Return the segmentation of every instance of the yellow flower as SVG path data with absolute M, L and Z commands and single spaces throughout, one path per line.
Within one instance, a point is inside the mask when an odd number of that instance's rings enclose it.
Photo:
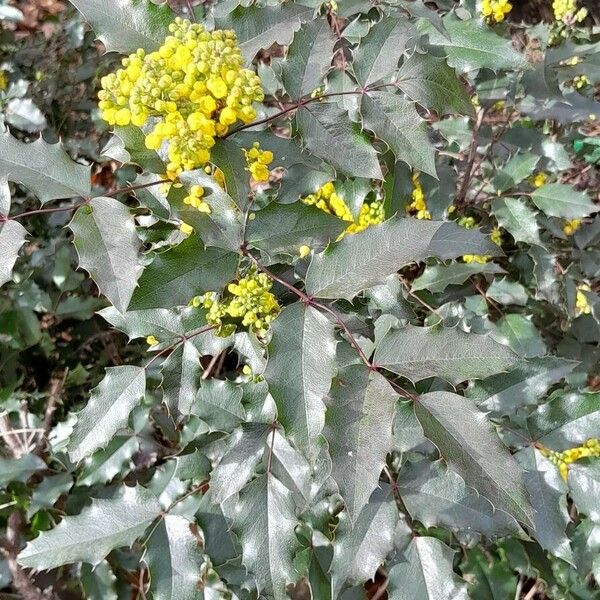
M 483 16 L 486 23 L 490 24 L 502 22 L 513 7 L 507 0 L 482 0 L 480 10 L 482 16 Z
M 264 96 L 258 75 L 243 67 L 244 62 L 233 31 L 216 30 L 208 33 L 202 25 L 177 18 L 169 27 L 170 34 L 156 52 L 146 53 L 142 48 L 122 60 L 122 68 L 102 78 L 98 99 L 102 118 L 111 125 L 125 126 L 131 124 L 141 127 L 151 122 L 145 142 L 148 149 L 159 150 L 165 145 L 168 158 L 167 170 L 174 178 L 183 171 L 203 167 L 210 159 L 210 151 L 217 137 L 224 136 L 238 119 L 245 123 L 251 122 L 257 115 L 251 103 L 263 101 Z
M 281 309 L 276 298 L 270 291 L 272 284 L 271 280 L 264 274 L 251 271 L 247 276 L 240 279 L 237 283 L 233 282 L 227 285 L 225 293 L 219 294 L 212 292 L 208 293 L 198 299 L 198 304 L 202 305 L 207 311 L 206 319 L 207 323 L 218 326 L 217 332 L 221 335 L 230 335 L 240 325 L 260 336 L 264 336 L 270 324 L 279 313 Z
M 310 247 L 306 245 L 304 245 L 299 248 L 299 255 L 302 259 L 303 258 L 309 255 L 311 251 Z
M 179 228 L 183 235 L 188 236 L 194 231 L 193 227 L 188 224 L 184 222 L 179 223 Z
M 577 286 L 576 293 L 576 300 L 575 313 L 577 317 L 583 314 L 591 314 L 591 309 L 585 292 L 591 292 L 590 286 L 586 284 L 581 284 Z
M 431 220 L 431 215 L 427 208 L 425 197 L 419 178 L 420 173 L 415 172 L 412 177 L 413 184 L 412 201 L 407 207 L 407 212 L 412 215 L 414 215 L 417 219 L 426 220 Z
M 270 172 L 268 166 L 273 160 L 273 152 L 266 150 L 261 150 L 259 142 L 255 142 L 251 149 L 244 149 L 244 152 L 249 171 L 253 180 L 257 182 L 265 182 L 269 180 Z
M 159 344 L 159 342 L 155 336 L 151 335 L 150 335 L 146 337 L 146 342 L 150 348 L 151 347 L 152 347 Z
M 581 227 L 582 221 L 581 219 L 574 219 L 566 221 L 563 227 L 563 232 L 568 236 L 572 235 Z
M 535 174 L 530 178 L 531 185 L 532 184 L 535 188 L 539 188 L 545 185 L 548 179 L 548 177 L 547 173 L 543 172 L 539 172 Z
M 0 71 L 0 91 L 1 91 L 5 90 L 8 86 L 8 78 L 5 71 L 1 70 Z
M 575 23 L 583 21 L 587 16 L 587 9 L 583 8 L 577 10 L 577 5 L 576 0 L 553 0 L 552 4 L 555 20 L 563 23 L 567 25 L 571 25 Z

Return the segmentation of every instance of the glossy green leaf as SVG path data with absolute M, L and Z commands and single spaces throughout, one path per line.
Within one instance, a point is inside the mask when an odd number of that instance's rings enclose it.
M 273 333 L 269 348 L 269 358 L 264 376 L 277 407 L 278 420 L 285 429 L 287 437 L 312 460 L 317 453 L 317 438 L 322 431 L 325 420 L 324 398 L 329 390 L 335 370 L 334 362 L 336 347 L 333 323 L 323 314 L 314 308 L 300 303 L 296 303 L 285 308 L 274 322 L 272 328 Z
M 493 427 L 484 413 L 478 410 L 473 401 L 449 392 L 433 392 L 419 397 L 415 405 L 415 412 L 427 436 L 439 449 L 442 456 L 453 470 L 458 472 L 468 485 L 475 488 L 478 492 L 491 501 L 496 509 L 504 510 L 526 525 L 532 525 L 533 512 L 528 494 L 523 482 L 523 472 L 519 465 L 499 439 Z
M 89 205 L 78 208 L 69 225 L 74 235 L 74 244 L 78 254 L 80 267 L 84 268 L 94 280 L 100 290 L 119 311 L 125 311 L 136 288 L 137 281 L 142 271 L 138 256 L 140 245 L 135 229 L 135 222 L 128 208 L 116 200 L 108 197 L 93 198 Z
M 205 421 L 211 431 L 219 431 L 230 432 L 245 419 L 246 413 L 242 403 L 243 392 L 242 388 L 226 380 L 209 379 L 204 381 L 191 405 L 191 412 Z
M 500 343 L 505 344 L 520 356 L 526 358 L 530 358 L 542 356 L 546 353 L 546 346 L 540 334 L 531 320 L 522 315 L 514 313 L 506 315 L 496 323 L 497 329 L 493 331 L 492 335 Z
M 91 486 L 97 484 L 105 484 L 111 481 L 118 475 L 124 475 L 130 471 L 134 466 L 132 459 L 135 453 L 139 450 L 140 445 L 138 437 L 130 436 L 116 435 L 109 442 L 105 448 L 97 451 L 86 459 L 77 479 L 77 485 L 86 486 Z
M 492 204 L 492 212 L 496 217 L 500 226 L 507 230 L 517 242 L 525 242 L 531 244 L 541 244 L 539 233 L 539 227 L 536 220 L 536 212 L 523 200 L 514 198 L 496 199 Z
M 46 463 L 39 457 L 31 454 L 27 454 L 17 458 L 6 458 L 0 457 L 0 485 L 5 485 L 13 481 L 18 481 L 25 482 L 35 472 L 46 467 Z
M 156 308 L 171 308 L 178 305 L 187 305 L 194 296 L 210 291 L 219 291 L 236 276 L 238 255 L 230 251 L 213 247 L 205 248 L 198 238 L 192 235 L 177 246 L 157 255 L 152 263 L 145 268 L 129 305 L 129 310 L 138 310 Z
M 392 447 L 392 423 L 397 395 L 389 383 L 378 373 L 369 371 L 368 367 L 361 365 L 350 365 L 339 372 L 335 385 L 330 392 L 324 434 L 328 442 L 332 463 L 332 477 L 338 486 L 340 494 L 343 498 L 351 521 L 356 522 L 362 509 L 377 486 L 381 472 L 385 464 L 385 457 Z
M 416 32 L 413 26 L 406 18 L 387 17 L 372 27 L 354 53 L 354 59 L 352 64 L 354 73 L 359 83 L 364 86 L 372 84 L 380 80 L 394 72 L 410 38 L 414 36 Z
M 569 466 L 568 475 L 569 491 L 579 511 L 587 515 L 590 519 L 596 523 L 600 523 L 600 469 L 596 458 L 591 464 L 583 464 L 577 463 Z
M 128 418 L 131 411 L 143 398 L 145 391 L 145 371 L 142 367 L 128 366 L 107 367 L 105 376 L 98 386 L 92 390 L 91 396 L 86 405 L 79 414 L 71 436 L 68 448 L 71 461 L 78 461 L 90 455 L 94 450 L 106 446 L 118 430 L 127 426 Z
M 127 54 L 135 52 L 139 47 L 149 52 L 157 50 L 168 34 L 168 26 L 176 17 L 166 3 L 157 5 L 149 0 L 114 0 L 109 11 L 103 0 L 71 0 L 72 4 L 78 9 L 93 28 L 98 38 L 104 45 L 108 53 L 112 51 Z
M 503 193 L 513 188 L 525 179 L 533 174 L 534 170 L 540 159 L 540 157 L 533 154 L 525 153 L 527 154 L 518 154 L 511 158 L 499 171 L 492 181 L 492 185 L 497 192 Z
M 289 46 L 285 61 L 282 66 L 282 77 L 285 88 L 290 96 L 297 99 L 309 94 L 321 84 L 323 77 L 331 65 L 333 51 L 336 39 L 329 24 L 325 18 L 321 18 L 303 25 L 295 34 L 293 41 Z
M 455 472 L 444 465 L 442 461 L 430 462 L 422 459 L 420 462 L 407 464 L 401 471 L 397 482 L 401 497 L 411 517 L 418 520 L 428 527 L 443 526 L 463 533 L 475 531 L 489 537 L 519 533 L 518 524 L 504 511 L 496 510 L 489 500 L 478 494 L 473 488 L 466 486 L 464 480 Z
M 287 599 L 286 584 L 295 582 L 298 577 L 293 565 L 293 557 L 299 546 L 294 530 L 297 522 L 290 492 L 274 476 L 266 474 L 257 478 L 242 490 L 235 508 L 235 513 L 231 515 L 233 519 L 233 526 L 242 548 L 242 562 L 254 577 L 258 585 L 258 589 L 276 600 L 283 600 Z
M 417 327 L 409 325 L 401 329 L 389 331 L 377 345 L 374 360 L 376 364 L 405 377 L 415 382 L 426 378 L 435 376 L 443 378 L 454 384 L 473 378 L 484 378 L 507 369 L 515 363 L 517 358 L 515 354 L 507 348 L 496 342 L 488 335 L 468 334 L 457 328 L 429 327 Z
M 364 128 L 371 131 L 388 145 L 398 160 L 404 161 L 412 168 L 437 177 L 435 165 L 435 152 L 428 139 L 426 125 L 417 112 L 414 103 L 407 101 L 399 95 L 387 92 L 371 92 L 362 96 L 361 111 Z
M 453 572 L 453 559 L 454 551 L 448 546 L 436 538 L 418 536 L 413 538 L 405 553 L 405 561 L 396 564 L 389 570 L 389 578 L 388 595 L 390 600 L 447 600 L 451 598 L 455 600 L 467 600 L 466 584 Z
M 161 370 L 163 378 L 161 386 L 163 390 L 163 401 L 171 414 L 175 416 L 181 414 L 186 415 L 190 412 L 193 400 L 199 387 L 200 369 L 200 354 L 194 345 L 188 340 L 176 348 L 168 357 L 162 366 Z
M 297 256 L 300 247 L 305 245 L 315 249 L 322 249 L 330 240 L 334 240 L 347 228 L 347 223 L 336 217 L 314 207 L 297 202 L 293 204 L 286 205 L 272 203 L 262 210 L 254 213 L 255 219 L 248 222 L 246 237 L 247 241 L 253 246 L 258 248 L 272 257 L 281 254 Z
M 430 265 L 426 266 L 422 274 L 413 281 L 411 287 L 413 291 L 417 291 L 426 289 L 434 293 L 442 292 L 450 285 L 458 285 L 467 280 L 470 276 L 482 273 L 485 274 L 494 274 L 503 272 L 503 269 L 494 263 L 451 263 L 447 265 Z
M 247 61 L 251 61 L 260 49 L 269 49 L 274 43 L 285 45 L 291 43 L 294 32 L 298 30 L 302 22 L 310 19 L 315 9 L 299 4 L 289 2 L 280 5 L 260 7 L 256 5 L 245 7 L 239 6 L 226 16 L 217 18 L 216 23 L 219 28 L 225 28 L 234 29 L 242 52 Z
M 393 217 L 381 225 L 369 228 L 358 235 L 346 237 L 324 252 L 313 257 L 306 278 L 306 287 L 309 294 L 322 298 L 342 298 L 351 299 L 361 291 L 381 283 L 390 275 L 411 262 L 419 262 L 430 256 L 442 258 L 455 258 L 466 253 L 481 254 L 498 254 L 498 247 L 479 231 L 462 228 L 452 222 L 437 222 L 406 218 Z
M 347 113 L 336 104 L 331 102 L 320 102 L 306 105 L 300 108 L 296 115 L 296 123 L 304 144 L 314 155 L 324 160 L 342 173 L 355 177 L 359 177 L 379 179 L 383 178 L 376 152 L 372 146 L 350 121 Z
M 38 197 L 42 204 L 54 199 L 66 198 L 89 195 L 91 190 L 90 175 L 90 167 L 74 162 L 65 151 L 60 143 L 52 145 L 47 143 L 40 137 L 32 143 L 25 143 L 16 139 L 7 131 L 0 130 L 0 172 L 10 181 L 19 183 L 27 187 Z
M 130 487 L 123 486 L 118 495 L 110 499 L 93 499 L 91 505 L 83 508 L 80 514 L 73 516 L 67 516 L 53 529 L 43 532 L 36 538 L 28 543 L 18 556 L 18 561 L 22 566 L 42 570 L 77 562 L 85 562 L 95 565 L 107 556 L 112 549 L 131 545 L 160 514 L 161 508 L 155 497 L 147 490 L 140 486 Z
M 10 220 L 0 223 L 0 254 L 2 258 L 0 265 L 0 286 L 12 279 L 12 272 L 18 257 L 20 249 L 25 242 L 25 239 L 28 234 L 27 230 L 17 221 Z
M 543 186 L 535 190 L 532 194 L 531 199 L 536 206 L 545 214 L 549 216 L 558 217 L 569 219 L 583 218 L 596 211 L 597 207 L 586 192 L 579 192 L 568 185 L 556 183 L 551 183 Z
M 436 111 L 439 116 L 456 113 L 469 115 L 473 114 L 473 106 L 464 86 L 458 78 L 454 70 L 448 66 L 444 58 L 434 56 L 427 54 L 415 53 L 404 62 L 398 74 L 398 84 L 400 88 L 409 98 L 425 107 Z

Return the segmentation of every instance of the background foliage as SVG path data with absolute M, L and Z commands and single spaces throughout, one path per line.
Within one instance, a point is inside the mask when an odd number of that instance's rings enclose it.
M 256 118 L 262 123 L 219 139 L 210 159 L 223 173 L 224 186 L 202 169 L 181 175 L 182 188 L 161 192 L 165 156 L 145 148 L 139 127 L 106 128 L 95 106 L 100 77 L 119 66 L 119 54 L 158 48 L 176 14 L 190 17 L 191 4 L 158 6 L 146 0 L 73 0 L 74 8 L 56 0 L 33 3 L 1 3 L 0 198 L 0 588 L 18 598 L 345 598 L 591 599 L 600 597 L 600 464 L 594 440 L 600 437 L 598 142 L 600 47 L 597 10 L 580 23 L 556 23 L 545 3 L 535 14 L 520 4 L 501 24 L 486 25 L 474 1 L 346 1 L 224 2 L 194 6 L 194 18 L 210 27 L 235 29 L 245 59 L 260 76 L 267 97 Z M 282 310 L 263 339 L 240 328 L 225 338 L 207 326 L 205 309 L 188 305 L 194 296 L 223 288 L 253 268 L 269 275 Z M 345 223 L 299 200 L 331 180 L 356 218 L 364 202 L 382 201 L 387 221 L 336 241 Z M 268 184 L 251 186 L 243 152 L 256 141 L 275 155 Z M 183 190 L 202 184 L 213 212 L 203 215 L 183 203 Z M 180 231 L 181 221 L 195 229 L 188 238 Z

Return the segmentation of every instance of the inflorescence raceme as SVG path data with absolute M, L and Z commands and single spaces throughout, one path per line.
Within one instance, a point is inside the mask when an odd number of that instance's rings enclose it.
M 481 5 L 481 13 L 485 20 L 489 24 L 504 22 L 506 16 L 512 9 L 512 4 L 507 0 L 482 0 Z
M 268 276 L 263 273 L 257 273 L 253 270 L 237 281 L 229 284 L 224 293 L 210 292 L 194 298 L 191 303 L 195 307 L 203 306 L 207 311 L 206 319 L 209 324 L 217 326 L 217 334 L 224 336 L 231 335 L 239 324 L 260 336 L 264 336 L 270 324 L 279 313 L 281 309 L 277 299 L 271 291 L 272 283 Z
M 544 448 L 540 449 L 541 453 L 548 458 L 551 462 L 557 466 L 563 479 L 567 481 L 568 473 L 568 465 L 583 458 L 590 457 L 600 457 L 600 439 L 589 439 L 581 446 L 569 449 L 562 452 L 555 451 Z
M 224 30 L 206 31 L 202 25 L 178 18 L 168 27 L 171 33 L 157 51 L 148 54 L 142 49 L 122 60 L 123 68 L 104 77 L 99 95 L 102 118 L 112 125 L 125 126 L 131 124 L 144 128 L 147 132 L 145 143 L 149 149 L 159 150 L 166 142 L 168 159 L 167 169 L 169 178 L 173 179 L 183 171 L 202 167 L 210 160 L 210 151 L 217 137 L 224 136 L 232 124 L 239 120 L 246 124 L 252 122 L 257 115 L 252 103 L 263 101 L 264 95 L 258 76 L 253 72 L 242 67 L 243 59 L 233 31 Z
M 355 219 L 344 199 L 337 193 L 334 182 L 330 181 L 321 186 L 316 192 L 301 199 L 306 205 L 313 205 L 327 213 L 334 215 L 350 224 L 342 235 L 346 233 L 352 234 L 360 232 L 371 226 L 382 223 L 385 219 L 385 214 L 383 205 L 380 201 L 367 202 L 363 203 L 360 209 L 358 217 Z

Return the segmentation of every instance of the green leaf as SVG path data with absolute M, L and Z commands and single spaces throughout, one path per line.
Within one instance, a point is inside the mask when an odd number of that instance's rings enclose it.
M 393 73 L 396 69 L 400 58 L 405 51 L 407 43 L 416 33 L 414 26 L 405 18 L 386 17 L 372 27 L 354 52 L 353 70 L 357 80 L 361 85 L 366 86 L 372 84 Z
M 511 564 L 504 556 L 498 559 L 488 553 L 484 554 L 479 547 L 469 549 L 466 561 L 461 564 L 461 571 L 463 575 L 469 582 L 469 597 L 475 600 L 502 600 L 515 597 L 517 590 L 517 580 Z
M 25 143 L 16 139 L 7 131 L 0 130 L 0 172 L 9 180 L 23 185 L 31 190 L 40 200 L 43 204 L 51 200 L 89 195 L 91 190 L 90 175 L 90 167 L 79 164 L 73 161 L 65 151 L 60 143 L 52 145 L 47 143 L 40 137 L 31 143 Z
M 162 377 L 163 401 L 172 416 L 189 414 L 193 400 L 198 390 L 200 375 L 200 354 L 194 345 L 188 340 L 176 348 L 167 358 L 161 368 Z
M 548 402 L 538 407 L 527 419 L 527 426 L 533 440 L 538 442 L 552 449 L 561 451 L 582 444 L 589 439 L 597 437 L 600 426 L 600 393 L 594 392 L 587 392 L 583 393 L 575 392 L 565 393 L 563 392 L 554 397 Z
M 597 207 L 585 191 L 579 192 L 567 184 L 551 183 L 534 190 L 531 197 L 534 204 L 546 215 L 568 219 L 583 218 L 593 212 L 597 211 Z
M 239 6 L 225 17 L 216 19 L 216 27 L 234 29 L 237 35 L 238 42 L 246 61 L 251 62 L 259 50 L 269 48 L 275 43 L 285 46 L 291 42 L 294 32 L 298 30 L 302 22 L 310 20 L 314 12 L 314 8 L 291 2 L 286 2 L 276 6 L 260 7 L 256 5 L 245 7 Z
M 40 510 L 45 509 L 52 508 L 61 495 L 65 494 L 70 490 L 73 485 L 73 476 L 69 473 L 61 473 L 44 478 L 33 491 L 29 505 L 27 508 L 27 515 L 29 519 Z
M 102 561 L 94 567 L 88 564 L 82 564 L 79 576 L 81 581 L 86 600 L 118 600 L 116 585 L 117 580 L 107 561 Z
M 432 265 L 426 266 L 422 274 L 413 281 L 412 286 L 412 291 L 417 291 L 426 289 L 434 293 L 442 292 L 450 285 L 458 285 L 462 283 L 471 276 L 479 273 L 492 274 L 501 273 L 505 271 L 495 263 L 490 262 L 486 263 L 451 263 L 447 265 Z
M 333 323 L 316 309 L 298 302 L 285 307 L 272 326 L 272 337 L 269 346 L 269 358 L 264 376 L 277 407 L 278 420 L 285 429 L 287 437 L 312 461 L 318 450 L 317 439 L 323 428 L 325 420 L 325 406 L 323 400 L 329 390 L 335 370 L 335 358 L 336 346 Z
M 35 455 L 31 454 L 27 454 L 17 458 L 6 458 L 0 457 L 0 485 L 5 485 L 11 482 L 16 481 L 25 482 L 36 471 L 46 468 L 46 464 L 42 459 Z
M 151 578 L 151 591 L 153 600 L 195 600 L 203 595 L 199 592 L 200 574 L 201 566 L 203 562 L 202 547 L 202 539 L 194 524 L 181 516 L 167 514 L 161 520 L 149 540 L 144 560 L 148 566 Z
M 507 369 L 514 364 L 517 358 L 509 349 L 496 342 L 488 335 L 468 334 L 458 328 L 430 327 L 417 327 L 408 325 L 401 329 L 389 331 L 377 345 L 374 358 L 376 364 L 416 382 L 431 377 L 441 377 L 454 384 L 473 378 L 481 379 Z
M 70 438 L 68 449 L 71 460 L 76 462 L 92 454 L 94 450 L 105 446 L 119 429 L 127 427 L 128 419 L 130 412 L 143 398 L 145 391 L 145 371 L 143 367 L 129 366 L 107 367 L 105 376 L 98 386 L 92 390 L 90 399 L 80 413 Z
M 511 414 L 521 407 L 536 404 L 553 384 L 565 377 L 578 366 L 579 362 L 557 357 L 549 357 L 535 358 L 514 366 L 509 372 L 494 375 L 484 380 L 474 382 L 467 391 L 468 396 L 475 399 L 484 409 L 503 414 Z
M 63 565 L 78 562 L 85 562 L 95 565 L 106 557 L 112 549 L 131 545 L 146 529 L 161 512 L 161 507 L 154 495 L 140 486 L 131 488 L 123 486 L 119 495 L 110 499 L 92 499 L 92 505 L 84 507 L 79 515 L 64 517 L 60 524 L 50 531 L 44 531 L 36 538 L 28 543 L 18 556 L 18 561 L 22 566 L 39 570 L 51 569 Z
M 478 494 L 473 488 L 466 486 L 464 480 L 456 473 L 445 466 L 441 460 L 434 462 L 423 460 L 416 463 L 409 463 L 403 467 L 398 478 L 398 490 L 411 517 L 423 523 L 426 527 L 443 526 L 464 534 L 477 532 L 487 537 L 492 537 L 518 533 L 520 529 L 517 523 L 504 511 L 496 510 L 490 501 Z
M 5 176 L 0 176 L 0 216 L 6 216 L 9 214 L 11 205 L 11 195 L 7 177 Z
M 102 484 L 109 483 L 118 475 L 124 476 L 134 467 L 132 459 L 135 453 L 139 450 L 140 444 L 138 438 L 134 436 L 129 436 L 117 435 L 111 439 L 106 447 L 96 452 L 86 460 L 77 478 L 77 485 L 82 486 L 92 486 L 96 484 Z
M 9 220 L 4 222 L 0 222 L 0 256 L 2 256 L 2 261 L 0 264 L 0 286 L 12 279 L 12 272 L 18 256 L 21 247 L 25 242 L 25 238 L 28 234 L 27 230 L 19 223 L 13 220 Z
M 404 554 L 406 560 L 393 566 L 389 572 L 388 596 L 390 600 L 447 600 L 451 598 L 455 600 L 468 600 L 466 584 L 456 576 L 453 570 L 453 563 L 454 551 L 438 539 L 431 537 L 418 536 L 414 537 Z
M 248 206 L 250 190 L 249 175 L 247 168 L 247 163 L 241 147 L 232 140 L 220 139 L 215 144 L 211 150 L 211 160 L 223 173 L 226 193 L 232 199 L 239 210 L 243 212 Z M 212 185 L 213 194 L 221 191 Z M 190 181 L 190 183 L 198 183 L 195 181 Z
M 541 157 L 528 153 L 524 154 L 518 154 L 514 156 L 505 164 L 492 181 L 492 185 L 497 192 L 502 193 L 513 188 L 526 178 L 532 175 Z
M 473 115 L 473 106 L 464 86 L 458 78 L 454 70 L 448 66 L 444 58 L 438 57 L 428 54 L 420 54 L 416 52 L 403 63 L 398 74 L 398 84 L 400 88 L 409 98 L 427 108 L 435 110 L 440 117 L 447 114 L 458 114 Z
M 521 306 L 525 306 L 529 298 L 526 288 L 518 282 L 509 280 L 509 279 L 505 277 L 501 279 L 494 279 L 486 292 L 487 297 L 491 298 L 501 304 L 508 305 L 512 304 Z
M 568 479 L 570 494 L 574 501 L 579 511 L 587 515 L 590 519 L 596 523 L 600 523 L 600 465 L 596 462 L 588 464 L 573 464 L 569 466 L 568 475 Z
M 443 46 L 447 52 L 449 65 L 461 72 L 467 72 L 482 68 L 488 68 L 495 71 L 503 69 L 525 69 L 528 65 L 526 58 L 514 49 L 510 40 L 496 34 L 488 27 L 473 19 L 461 21 L 452 12 L 444 20 L 444 25 L 450 37 L 450 40 L 427 23 L 420 28 L 427 33 L 431 44 L 437 46 Z
M 351 585 L 360 585 L 373 578 L 379 566 L 384 563 L 387 556 L 393 549 L 400 520 L 400 516 L 390 485 L 380 483 L 380 487 L 375 490 L 353 525 L 346 513 L 340 513 L 333 546 L 333 556 L 330 568 L 331 578 L 332 597 L 337 598 L 343 585 L 347 582 Z M 404 525 L 402 533 L 407 534 L 408 528 Z
M 276 600 L 286 600 L 286 584 L 296 582 L 297 574 L 293 565 L 293 557 L 299 546 L 294 530 L 297 524 L 294 507 L 290 491 L 272 475 L 266 474 L 257 478 L 241 491 L 235 508 L 230 516 L 233 520 L 233 527 L 242 547 L 242 562 L 254 577 L 259 591 Z
M 100 290 L 120 312 L 125 312 L 135 289 L 142 270 L 138 257 L 140 242 L 136 234 L 134 218 L 127 207 L 114 199 L 106 197 L 93 198 L 89 204 L 78 208 L 69 225 L 74 235 L 74 244 L 79 257 L 79 265 L 88 272 Z
M 520 356 L 526 358 L 530 358 L 544 355 L 546 352 L 546 346 L 540 334 L 530 319 L 520 314 L 507 314 L 499 320 L 496 324 L 497 329 L 490 334 L 499 342 L 508 346 Z
M 449 392 L 433 392 L 419 397 L 415 404 L 415 413 L 421 424 L 427 437 L 438 447 L 442 456 L 450 466 L 461 475 L 465 482 L 491 501 L 495 508 L 505 511 L 526 525 L 532 525 L 533 512 L 528 494 L 523 482 L 523 473 L 517 462 L 500 441 L 495 431 L 483 412 L 479 411 L 472 400 Z
M 102 150 L 102 157 L 108 157 L 125 164 L 131 162 L 151 172 L 145 176 L 148 177 L 148 181 L 160 179 L 159 175 L 150 175 L 153 174 L 164 174 L 166 170 L 166 166 L 156 151 L 148 149 L 145 144 L 145 136 L 141 128 L 131 125 L 124 127 L 115 126 L 112 136 L 106 145 Z
M 279 431 L 275 430 L 272 441 L 272 472 L 286 487 L 296 494 L 296 504 L 299 506 L 304 506 L 315 492 L 314 488 L 311 489 L 311 468 L 305 457 L 297 450 L 292 445 Z M 322 454 L 324 445 L 323 438 L 320 438 L 321 448 Z M 318 456 L 315 469 L 321 468 Z M 320 470 L 319 475 L 324 474 Z
M 572 561 L 573 557 L 569 539 L 566 534 L 566 529 L 570 519 L 567 507 L 567 501 L 566 497 L 567 487 L 559 473 L 557 467 L 532 446 L 521 451 L 515 456 L 521 463 L 525 470 L 524 481 L 529 493 L 534 510 L 534 523 L 535 539 L 547 551 L 567 561 Z
M 328 442 L 332 463 L 332 477 L 337 484 L 346 506 L 350 520 L 354 523 L 377 485 L 384 465 L 386 456 L 393 446 L 392 431 L 392 423 L 397 395 L 384 377 L 362 365 L 350 365 L 339 372 L 338 376 L 329 396 L 324 435 Z
M 371 131 L 388 145 L 398 160 L 406 162 L 410 167 L 437 177 L 435 165 L 435 152 L 428 139 L 426 125 L 417 112 L 414 103 L 407 101 L 399 95 L 386 92 L 370 92 L 362 96 L 361 111 L 364 128 Z
M 476 230 L 468 230 L 452 222 L 437 222 L 406 218 L 393 217 L 381 225 L 369 228 L 358 235 L 347 236 L 324 252 L 313 257 L 306 278 L 306 288 L 310 295 L 322 298 L 345 298 L 349 300 L 361 291 L 383 282 L 385 278 L 411 262 L 419 262 L 431 256 L 442 258 L 456 258 L 465 254 L 497 254 L 500 250 L 485 235 Z
M 146 267 L 139 281 L 139 285 L 132 297 L 128 310 L 137 310 L 155 308 L 168 308 L 185 305 L 195 296 L 210 291 L 219 291 L 236 276 L 238 255 L 228 250 L 212 247 L 205 248 L 197 236 L 192 235 L 177 246 L 157 255 L 152 263 Z
M 321 85 L 324 76 L 330 67 L 336 39 L 326 18 L 320 18 L 303 25 L 295 35 L 293 41 L 290 45 L 285 59 L 282 65 L 282 79 L 286 90 L 292 98 L 298 99 L 308 94 Z
M 372 146 L 350 121 L 347 112 L 334 103 L 330 102 L 320 102 L 306 105 L 300 108 L 296 114 L 297 127 L 305 145 L 314 155 L 326 161 L 339 171 L 350 176 L 378 179 L 383 179 L 381 168 L 378 161 L 377 154 Z
M 210 379 L 203 382 L 191 407 L 191 412 L 205 421 L 211 431 L 217 431 L 230 432 L 246 419 L 246 412 L 242 404 L 243 391 L 241 387 L 236 385 L 229 381 L 225 380 Z
M 238 493 L 252 477 L 265 451 L 269 433 L 271 429 L 270 425 L 261 423 L 244 423 L 241 428 L 235 431 L 230 437 L 228 450 L 212 472 L 210 480 L 211 501 L 221 504 L 231 496 Z
M 514 198 L 506 198 L 493 201 L 492 206 L 492 212 L 497 219 L 500 226 L 507 230 L 517 242 L 542 245 L 539 234 L 539 227 L 536 220 L 537 213 L 523 200 Z
M 166 3 L 156 4 L 148 0 L 115 0 L 110 4 L 110 11 L 103 0 L 69 0 L 90 24 L 99 39 L 104 45 L 107 52 L 116 52 L 127 54 L 135 52 L 139 47 L 149 52 L 157 50 L 169 34 L 168 26 L 176 16 Z
M 248 222 L 246 238 L 248 243 L 266 253 L 271 257 L 282 254 L 297 256 L 300 247 L 306 245 L 313 249 L 322 249 L 330 240 L 334 240 L 347 228 L 347 223 L 338 218 L 312 206 L 308 206 L 300 202 L 284 205 L 273 202 L 263 209 L 254 213 L 255 219 Z

